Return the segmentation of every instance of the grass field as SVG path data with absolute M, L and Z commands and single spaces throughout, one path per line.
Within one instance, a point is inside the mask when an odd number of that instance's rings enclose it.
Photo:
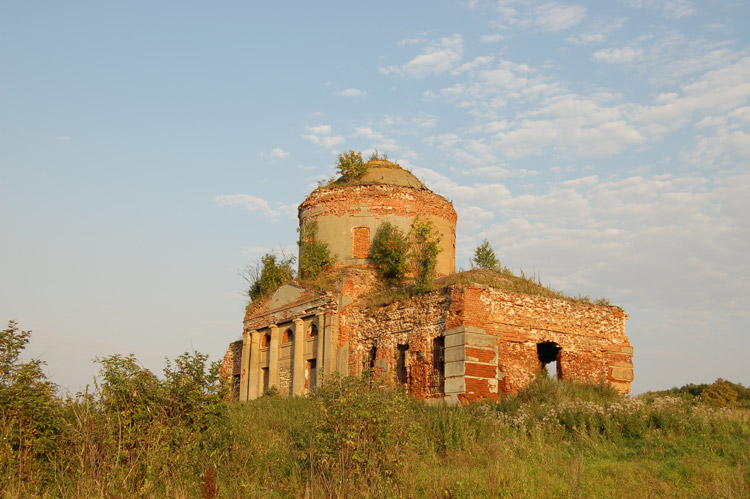
M 93 390 L 63 400 L 57 396 L 55 385 L 46 378 L 38 361 L 22 362 L 19 356 L 30 336 L 13 322 L 0 335 L 0 497 L 132 498 L 355 497 L 697 497 L 750 498 L 750 389 L 723 380 L 634 397 L 621 397 L 608 385 L 584 385 L 554 380 L 542 375 L 521 393 L 495 401 L 464 406 L 427 405 L 378 379 L 329 377 L 312 397 L 285 398 L 269 395 L 247 403 L 226 403 L 225 385 L 219 382 L 217 363 L 209 364 L 205 355 L 191 351 L 166 364 L 161 378 L 140 366 L 135 357 L 111 356 L 100 359 L 101 371 Z

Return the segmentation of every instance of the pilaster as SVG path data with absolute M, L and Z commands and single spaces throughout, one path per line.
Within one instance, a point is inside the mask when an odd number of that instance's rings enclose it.
M 260 354 L 260 341 L 261 335 L 259 331 L 253 330 L 250 334 L 250 359 L 249 368 L 248 393 L 247 398 L 250 400 L 257 398 L 260 394 L 262 379 L 259 360 Z
M 279 347 L 280 345 L 279 330 L 278 326 L 274 324 L 270 326 L 270 332 L 269 359 L 268 363 L 269 375 L 269 388 L 274 387 L 278 388 L 279 382 Z
M 250 336 L 249 331 L 244 331 L 242 338 L 241 367 L 241 372 L 239 392 L 239 400 L 244 401 L 248 400 L 249 365 L 250 347 Z
M 292 395 L 304 395 L 304 358 L 303 360 L 305 335 L 304 326 L 304 321 L 300 318 L 294 319 L 294 338 L 292 364 Z

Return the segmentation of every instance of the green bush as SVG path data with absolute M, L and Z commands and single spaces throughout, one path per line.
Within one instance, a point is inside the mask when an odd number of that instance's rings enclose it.
M 327 244 L 317 240 L 318 225 L 316 221 L 307 222 L 301 229 L 298 229 L 299 237 L 298 243 L 300 250 L 299 274 L 302 279 L 316 280 L 319 277 L 324 268 L 335 263 L 336 259 L 331 253 Z
M 324 478 L 327 490 L 337 497 L 347 496 L 364 487 L 371 487 L 381 481 L 389 482 L 394 479 L 398 470 L 403 464 L 414 443 L 411 428 L 413 410 L 409 399 L 402 390 L 384 386 L 371 387 L 371 383 L 379 380 L 368 377 L 344 377 L 330 376 L 313 397 L 318 402 L 322 415 L 313 429 L 312 448 L 309 455 L 311 468 Z
M 266 253 L 260 260 L 258 264 L 246 268 L 242 273 L 249 283 L 248 294 L 252 301 L 268 296 L 278 289 L 279 287 L 293 278 L 293 271 L 292 267 L 295 260 L 294 257 L 279 257 L 272 253 Z
M 720 407 L 734 407 L 737 403 L 739 395 L 733 384 L 720 378 L 711 385 L 705 388 L 701 394 L 701 399 L 713 405 Z
M 378 272 L 386 281 L 390 286 L 396 286 L 402 282 L 408 269 L 407 261 L 408 249 L 408 244 L 405 236 L 398 228 L 388 222 L 384 222 L 378 228 L 374 237 L 370 252 L 370 256 L 373 261 Z
M 442 235 L 438 234 L 430 220 L 421 220 L 418 216 L 412 222 L 408 237 L 409 242 L 411 266 L 415 280 L 414 287 L 416 292 L 420 293 L 428 291 L 432 289 L 435 277 L 435 271 L 437 263 L 437 257 L 442 249 L 439 244 Z
M 366 171 L 367 167 L 366 163 L 363 160 L 361 153 L 351 150 L 347 153 L 343 153 L 338 156 L 336 168 L 339 174 L 348 179 L 353 179 L 359 177 Z
M 16 322 L 10 320 L 7 329 L 0 332 L 0 415 L 2 447 L 0 454 L 0 468 L 16 465 L 25 470 L 24 464 L 31 464 L 30 458 L 49 459 L 59 451 L 59 440 L 64 432 L 61 401 L 56 397 L 56 386 L 48 380 L 42 369 L 43 363 L 36 358 L 22 363 L 20 356 L 30 339 L 31 331 L 21 331 Z

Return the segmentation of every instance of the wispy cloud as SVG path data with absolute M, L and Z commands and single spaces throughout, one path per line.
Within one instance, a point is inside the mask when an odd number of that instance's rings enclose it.
M 290 156 L 290 153 L 286 151 L 281 148 L 278 147 L 273 149 L 270 153 L 270 157 L 274 159 L 284 159 Z
M 432 75 L 443 73 L 452 69 L 461 59 L 463 51 L 463 37 L 459 34 L 455 34 L 449 37 L 440 38 L 436 40 L 430 40 L 425 42 L 419 41 L 414 44 L 424 44 L 425 46 L 421 53 L 405 64 L 400 66 L 393 65 L 379 68 L 380 72 L 386 75 L 405 76 L 409 76 L 420 78 Z
M 267 216 L 275 217 L 282 216 L 296 216 L 297 205 L 285 205 L 277 202 L 273 207 L 265 200 L 256 196 L 248 194 L 227 194 L 213 197 L 211 201 L 218 206 L 227 207 L 242 208 L 252 213 L 258 213 Z
M 333 150 L 334 147 L 345 140 L 344 136 L 336 135 L 331 135 L 332 131 L 332 127 L 329 125 L 324 125 L 307 126 L 305 128 L 308 133 L 302 135 L 302 138 L 324 149 Z
M 322 125 L 308 126 L 304 127 L 310 134 L 321 135 L 328 135 L 332 133 L 332 127 L 329 125 L 324 125 L 320 124 Z
M 624 17 L 620 17 L 610 22 L 598 20 L 593 22 L 582 32 L 573 34 L 566 38 L 566 41 L 575 45 L 587 45 L 597 43 L 601 43 L 607 40 L 610 34 L 624 25 L 627 19 Z
M 625 3 L 632 8 L 646 8 L 661 11 L 663 17 L 667 19 L 676 19 L 688 17 L 696 12 L 692 2 L 685 0 L 625 0 Z
M 585 19 L 586 13 L 586 7 L 579 5 L 569 5 L 557 2 L 549 2 L 534 8 L 535 24 L 545 31 L 555 32 L 569 29 L 577 25 Z
M 357 97 L 361 96 L 365 94 L 365 91 L 359 89 L 353 88 L 348 88 L 340 92 L 340 95 L 346 97 Z
M 489 44 L 498 42 L 504 39 L 503 35 L 497 34 L 494 34 L 490 35 L 481 35 L 480 38 L 480 42 L 483 43 Z
M 642 56 L 644 51 L 640 48 L 624 47 L 626 48 L 609 48 L 597 50 L 592 56 L 595 60 L 603 61 L 609 63 L 616 63 L 631 62 Z

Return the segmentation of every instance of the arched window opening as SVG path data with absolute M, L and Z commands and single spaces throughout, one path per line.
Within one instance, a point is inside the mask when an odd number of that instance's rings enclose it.
M 542 372 L 548 376 L 553 378 L 562 379 L 562 372 L 560 366 L 561 347 L 555 342 L 548 341 L 546 342 L 537 343 L 537 352 L 541 367 Z
M 290 327 L 290 329 L 285 330 L 283 337 L 282 338 L 282 344 L 285 344 L 293 342 L 293 332 Z
M 318 328 L 316 324 L 311 324 L 307 331 L 307 338 L 313 338 L 317 336 L 318 334 Z

